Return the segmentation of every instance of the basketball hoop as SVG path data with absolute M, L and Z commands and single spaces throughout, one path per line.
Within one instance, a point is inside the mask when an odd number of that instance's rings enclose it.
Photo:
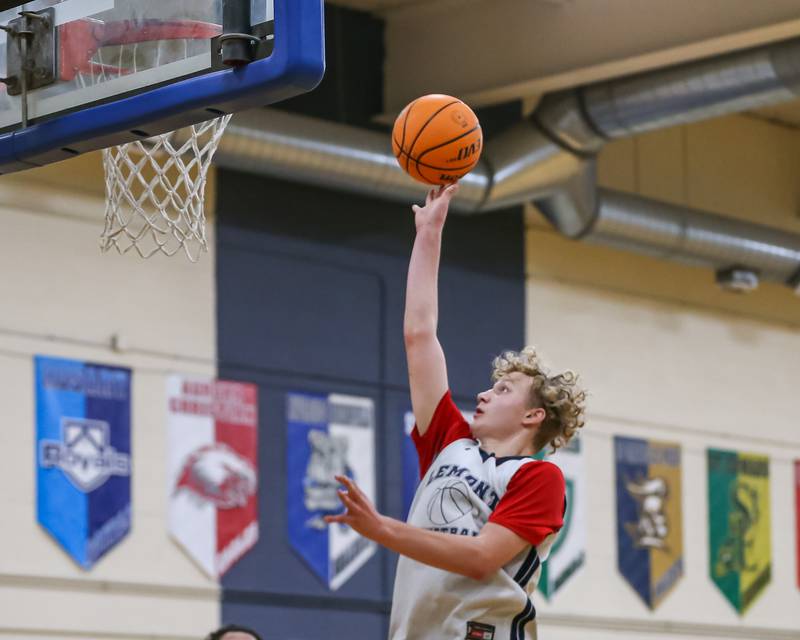
M 189 127 L 186 131 L 189 136 L 176 142 L 175 131 L 141 141 L 136 141 L 102 150 L 106 184 L 105 226 L 100 241 L 101 251 L 105 252 L 113 247 L 123 254 L 133 249 L 144 259 L 160 252 L 170 256 L 183 250 L 190 261 L 195 262 L 201 253 L 208 250 L 205 229 L 204 198 L 207 174 L 212 158 L 231 115 L 230 114 Z
M 122 254 L 134 250 L 145 259 L 159 252 L 170 256 L 181 251 L 193 262 L 208 249 L 205 230 L 204 195 L 208 169 L 230 116 L 223 116 L 188 127 L 179 137 L 172 132 L 104 149 L 102 153 L 106 185 L 105 226 L 100 239 L 101 252 L 114 248 Z M 154 20 L 105 22 L 94 19 L 82 19 L 65 26 L 61 35 L 61 77 L 73 81 L 80 87 L 99 85 L 148 68 L 195 56 L 198 47 L 208 46 L 208 40 L 223 33 L 220 25 L 197 21 L 158 21 Z

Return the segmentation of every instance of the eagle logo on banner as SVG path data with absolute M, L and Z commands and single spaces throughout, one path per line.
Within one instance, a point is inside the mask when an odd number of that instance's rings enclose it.
M 681 469 L 681 450 L 677 444 L 618 436 L 614 438 L 616 465 L 618 566 L 621 574 L 649 608 L 655 609 L 683 576 Z
M 257 542 L 259 535 L 257 507 L 258 493 L 257 441 L 258 424 L 257 387 L 253 384 L 194 377 L 172 376 L 167 381 L 168 409 L 167 423 L 168 439 L 168 460 L 169 530 L 172 536 L 193 560 L 212 578 L 219 578 Z
M 710 571 L 712 579 L 725 597 L 740 614 L 745 612 L 771 581 L 771 541 L 769 482 L 769 462 L 767 457 L 722 450 L 708 449 L 708 465 Z
M 288 393 L 287 398 L 287 494 L 288 533 L 290 544 L 316 575 L 332 590 L 336 590 L 348 581 L 376 552 L 376 544 L 344 525 L 327 525 L 322 518 L 327 515 L 341 512 L 342 506 L 337 494 L 339 487 L 333 476 L 343 475 L 354 479 L 373 503 L 376 495 L 374 438 L 374 405 L 370 398 L 335 394 L 325 395 L 298 393 Z
M 131 508 L 130 369 L 56 358 L 37 356 L 35 360 L 37 419 L 37 502 L 39 522 L 62 546 L 82 568 L 91 569 L 98 559 L 122 540 L 131 528 Z
M 223 443 L 202 446 L 187 456 L 176 484 L 175 493 L 185 491 L 193 495 L 198 504 L 209 503 L 218 509 L 232 509 L 246 506 L 250 498 L 256 494 L 257 484 L 257 472 L 251 461 L 245 458 Z

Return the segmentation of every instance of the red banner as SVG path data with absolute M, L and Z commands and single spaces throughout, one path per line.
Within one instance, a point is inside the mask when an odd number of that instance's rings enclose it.
M 169 528 L 172 535 L 202 569 L 211 577 L 218 578 L 255 544 L 258 538 L 257 495 L 258 466 L 257 461 L 257 387 L 251 384 L 221 381 L 205 378 L 174 376 L 168 380 L 169 496 Z

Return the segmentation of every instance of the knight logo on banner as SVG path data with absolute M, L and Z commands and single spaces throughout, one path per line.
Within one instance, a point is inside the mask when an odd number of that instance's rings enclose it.
M 402 459 L 403 465 L 403 518 L 407 519 L 413 500 L 415 494 L 420 481 L 420 475 L 418 455 L 411 434 L 416 423 L 414 415 L 412 411 L 406 411 L 404 414 L 404 431 Z M 467 422 L 471 423 L 474 417 L 474 413 L 460 409 L 461 412 Z
M 322 518 L 326 515 L 340 513 L 343 508 L 337 494 L 339 487 L 334 475 L 351 477 L 374 504 L 376 494 L 374 440 L 374 404 L 369 398 L 333 394 L 325 395 L 290 393 L 287 397 L 287 498 L 288 532 L 291 545 L 320 579 L 332 590 L 338 589 L 354 575 L 376 551 L 375 543 L 361 536 L 346 525 L 337 524 L 327 525 Z
M 538 454 L 537 458 L 547 460 L 557 465 L 565 477 L 567 506 L 563 526 L 550 550 L 548 558 L 542 565 L 542 570 L 537 588 L 549 600 L 570 578 L 584 564 L 586 537 L 586 482 L 581 440 L 575 438 L 566 446 L 551 454 Z
M 36 455 L 37 463 L 37 499 L 39 523 L 51 534 L 81 567 L 89 569 L 127 534 L 131 525 L 130 369 L 56 358 L 37 356 L 35 360 L 37 429 Z
M 258 428 L 257 387 L 252 384 L 193 377 L 172 376 L 168 380 L 168 459 L 169 531 L 188 554 L 210 577 L 219 578 L 258 541 L 259 534 L 257 507 L 258 490 L 257 435 Z
M 745 613 L 771 580 L 771 545 L 769 463 L 767 456 L 739 453 L 732 451 L 708 449 L 708 480 L 710 571 L 712 579 L 738 613 Z
M 656 609 L 684 574 L 682 526 L 681 452 L 678 444 L 615 436 L 618 562 L 619 571 L 649 608 Z

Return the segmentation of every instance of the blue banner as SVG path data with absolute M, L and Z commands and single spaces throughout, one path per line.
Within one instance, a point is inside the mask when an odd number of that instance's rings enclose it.
M 37 506 L 38 521 L 80 566 L 88 570 L 129 532 L 131 519 L 130 370 L 85 362 L 37 356 L 35 361 L 36 414 Z
M 342 506 L 337 494 L 339 485 L 334 476 L 339 475 L 351 477 L 371 500 L 375 501 L 374 405 L 370 398 L 332 394 L 326 395 L 290 393 L 287 398 L 287 499 L 288 533 L 291 545 L 314 573 L 332 590 L 336 590 L 349 580 L 375 553 L 375 544 L 344 525 L 327 525 L 322 518 L 326 515 L 342 512 Z
M 656 609 L 683 576 L 681 457 L 680 445 L 672 443 L 618 436 L 614 438 L 616 469 L 618 567 L 622 575 L 650 609 Z

